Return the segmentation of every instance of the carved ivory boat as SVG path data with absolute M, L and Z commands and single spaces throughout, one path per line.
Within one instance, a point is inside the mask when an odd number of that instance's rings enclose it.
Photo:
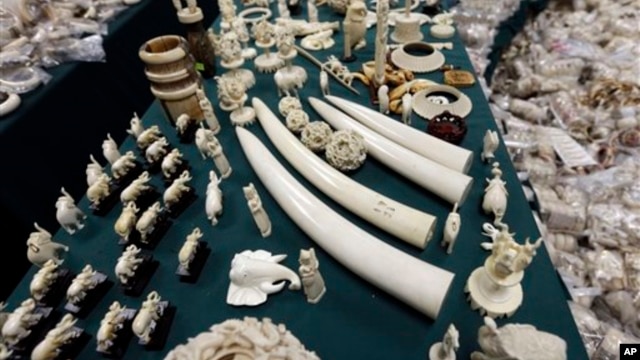
M 458 203 L 460 205 L 464 202 L 473 182 L 472 178 L 422 156 L 390 140 L 370 129 L 328 104 L 316 98 L 310 97 L 309 101 L 312 106 L 321 117 L 335 128 L 340 129 L 351 129 L 360 134 L 365 140 L 369 154 L 393 170 L 452 204 Z
M 453 278 L 454 274 L 413 257 L 379 240 L 339 215 L 311 193 L 289 174 L 257 137 L 242 127 L 236 127 L 236 133 L 245 154 L 254 170 L 270 193 L 292 220 L 310 237 L 339 262 L 361 277 L 433 319 L 438 315 Z
M 436 221 L 436 217 L 398 202 L 368 188 L 351 179 L 329 165 L 309 150 L 283 125 L 272 111 L 259 98 L 253 98 L 252 103 L 261 124 L 271 141 L 292 166 L 325 194 L 349 210 L 371 223 L 408 243 L 423 249 L 432 236 Z
M 357 103 L 334 96 L 329 95 L 324 97 L 331 103 L 364 125 L 387 138 L 415 152 L 416 153 L 458 172 L 467 173 L 472 163 L 473 157 L 473 152 L 463 148 L 447 142 L 399 122 L 385 115 Z

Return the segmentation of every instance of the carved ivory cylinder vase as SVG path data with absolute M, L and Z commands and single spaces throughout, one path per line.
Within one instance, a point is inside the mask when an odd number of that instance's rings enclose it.
M 142 45 L 139 51 L 139 56 L 145 64 L 145 73 L 151 84 L 150 89 L 154 96 L 158 98 L 169 118 L 174 123 L 181 114 L 186 114 L 192 119 L 200 120 L 204 119 L 204 115 L 199 105 L 199 101 L 195 91 L 201 87 L 201 79 L 195 68 L 195 61 L 190 53 L 187 41 L 182 37 L 175 35 L 168 35 L 154 38 Z
M 367 281 L 433 319 L 438 316 L 455 274 L 409 255 L 387 244 L 345 219 L 321 201 L 295 179 L 275 158 L 256 136 L 242 127 L 236 127 L 236 134 L 243 150 L 252 167 L 270 193 L 292 220 L 311 238 L 340 263 Z

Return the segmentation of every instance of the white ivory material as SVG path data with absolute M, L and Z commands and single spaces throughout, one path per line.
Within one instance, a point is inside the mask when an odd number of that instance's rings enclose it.
M 257 113 L 258 119 L 271 141 L 288 162 L 310 182 L 328 196 L 355 214 L 402 240 L 424 250 L 433 233 L 436 222 L 436 217 L 405 205 L 372 190 L 358 183 L 330 166 L 324 161 L 309 150 L 286 129 L 264 102 L 257 98 L 253 98 L 252 104 Z
M 382 135 L 427 158 L 437 162 L 449 168 L 463 173 L 467 173 L 471 165 L 473 158 L 473 153 L 466 149 L 452 144 L 430 135 L 411 127 L 407 126 L 364 106 L 336 96 L 324 96 L 331 103 L 363 124 Z
M 319 115 L 335 128 L 340 129 L 351 129 L 359 133 L 365 140 L 369 154 L 390 168 L 412 181 L 452 204 L 456 203 L 463 205 L 474 180 L 470 177 L 424 157 L 386 138 L 356 121 L 330 105 L 310 96 L 309 102 Z
M 420 260 L 390 246 L 361 229 L 338 214 L 312 194 L 293 178 L 262 143 L 250 132 L 242 128 L 236 128 L 236 133 L 245 154 L 257 175 L 274 198 L 295 223 L 310 237 L 339 262 L 366 280 L 433 319 L 437 317 L 450 287 L 454 274 Z

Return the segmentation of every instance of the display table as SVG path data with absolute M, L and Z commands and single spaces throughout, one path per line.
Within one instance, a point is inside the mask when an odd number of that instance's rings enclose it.
M 474 107 L 467 119 L 469 130 L 461 146 L 476 152 L 469 174 L 476 180 L 461 211 L 462 228 L 452 255 L 448 255 L 440 245 L 444 220 L 451 209 L 449 205 L 370 158 L 351 178 L 400 202 L 437 216 L 438 222 L 433 239 L 423 251 L 405 244 L 356 217 L 322 194 L 296 172 L 280 155 L 257 123 L 249 127 L 300 182 L 328 205 L 358 226 L 387 243 L 411 255 L 455 273 L 455 277 L 439 317 L 433 321 L 364 281 L 334 260 L 298 228 L 276 203 L 252 170 L 240 146 L 227 114 L 215 108 L 223 128 L 218 136 L 234 172 L 220 184 L 224 198 L 224 212 L 216 226 L 212 226 L 205 214 L 205 197 L 209 171 L 215 169 L 211 159 L 203 160 L 194 144 L 181 144 L 158 103 L 154 102 L 142 119 L 145 127 L 157 124 L 172 146 L 179 148 L 192 167 L 192 185 L 199 197 L 171 226 L 156 248 L 150 252 L 160 264 L 142 295 L 136 298 L 127 297 L 115 285 L 86 318 L 77 323 L 94 337 L 80 354 L 82 359 L 97 359 L 95 336 L 100 321 L 114 299 L 127 307 L 138 308 L 148 292 L 155 290 L 178 309 L 165 348 L 159 352 L 146 351 L 132 339 L 125 356 L 129 359 L 156 359 L 162 357 L 168 350 L 216 324 L 230 318 L 269 317 L 276 323 L 282 323 L 310 349 L 324 359 L 425 359 L 432 344 L 441 340 L 449 324 L 453 322 L 460 332 L 459 359 L 468 359 L 471 352 L 478 350 L 477 331 L 483 323 L 482 316 L 471 309 L 463 290 L 468 277 L 475 268 L 482 265 L 488 254 L 479 245 L 488 239 L 481 235 L 483 223 L 493 221 L 480 209 L 486 178 L 490 177 L 491 165 L 480 162 L 480 152 L 485 131 L 496 127 L 479 85 L 463 90 L 473 101 Z M 269 297 L 266 303 L 255 308 L 230 306 L 225 303 L 229 281 L 228 275 L 233 255 L 242 251 L 262 249 L 289 256 L 281 263 L 297 271 L 299 249 L 315 247 L 321 271 L 327 285 L 327 292 L 317 305 L 308 304 L 302 291 L 285 290 Z M 509 322 L 534 324 L 539 330 L 551 332 L 567 340 L 568 359 L 586 359 L 584 348 L 568 308 L 562 286 L 545 250 L 541 248 L 522 280 L 524 302 L 512 318 L 497 320 L 499 326 Z M 123 249 L 112 228 L 123 207 L 119 204 L 104 217 L 89 216 L 86 228 L 73 236 L 58 231 L 53 238 L 71 247 L 64 264 L 77 273 L 88 262 L 115 281 L 114 266 Z M 509 192 L 509 203 L 505 219 L 521 244 L 527 236 L 535 240 L 539 235 L 505 148 L 501 145 L 497 154 Z M 201 229 L 212 252 L 196 284 L 182 283 L 174 272 L 178 264 L 177 255 L 186 237 L 196 226 Z M 262 239 L 250 213 L 241 188 L 253 182 L 273 223 L 272 236 Z M 300 93 L 304 107 L 313 121 L 318 118 L 305 99 L 310 96 L 321 98 L 318 69 L 299 56 L 294 63 L 305 67 L 310 77 Z M 257 85 L 249 91 L 249 97 L 259 97 L 277 113 L 276 86 L 272 75 L 256 73 Z M 454 37 L 454 50 L 444 51 L 446 62 L 468 70 L 472 69 L 461 42 Z M 367 88 L 358 83 L 354 84 L 362 95 L 356 96 L 330 79 L 331 94 L 368 104 Z M 29 283 L 36 269 L 32 268 L 8 300 L 8 309 L 12 309 L 28 295 Z M 372 60 L 374 29 L 369 29 L 367 49 L 355 52 L 359 61 Z M 337 44 L 329 50 L 313 54 L 322 61 L 332 54 L 341 56 L 341 35 L 336 35 Z M 213 104 L 217 104 L 215 83 L 207 79 L 203 85 Z M 340 18 L 322 6 L 319 19 L 336 21 Z M 135 150 L 134 140 L 128 136 L 120 151 Z M 165 188 L 159 174 L 155 174 L 151 183 L 162 192 Z M 414 114 L 413 126 L 424 130 L 426 123 Z M 443 75 L 436 71 L 423 77 L 441 82 Z M 84 178 L 84 166 L 75 170 L 75 176 Z M 360 62 L 348 64 L 352 71 L 358 70 Z M 122 137 L 123 129 L 112 131 L 112 135 Z M 86 197 L 79 204 L 84 209 L 88 208 Z M 252 68 L 252 62 L 245 62 L 245 68 Z M 426 35 L 425 41 L 437 41 Z

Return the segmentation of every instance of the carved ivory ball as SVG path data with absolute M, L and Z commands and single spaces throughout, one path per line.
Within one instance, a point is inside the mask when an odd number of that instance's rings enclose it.
M 279 105 L 279 112 L 280 112 L 282 116 L 289 116 L 288 115 L 291 110 L 298 109 L 302 109 L 302 105 L 299 99 L 293 96 L 285 96 L 280 100 Z
M 309 125 L 309 118 L 308 114 L 301 109 L 294 109 L 290 111 L 286 117 L 286 125 L 289 130 L 294 133 L 299 134 L 308 123 Z
M 332 129 L 326 122 L 322 121 L 313 121 L 306 125 L 303 129 L 301 133 L 301 141 L 306 147 L 315 152 L 320 152 L 324 150 L 332 134 Z
M 367 148 L 361 135 L 352 130 L 340 130 L 333 133 L 325 149 L 325 155 L 329 164 L 341 171 L 350 171 L 359 168 L 365 161 L 367 153 Z

